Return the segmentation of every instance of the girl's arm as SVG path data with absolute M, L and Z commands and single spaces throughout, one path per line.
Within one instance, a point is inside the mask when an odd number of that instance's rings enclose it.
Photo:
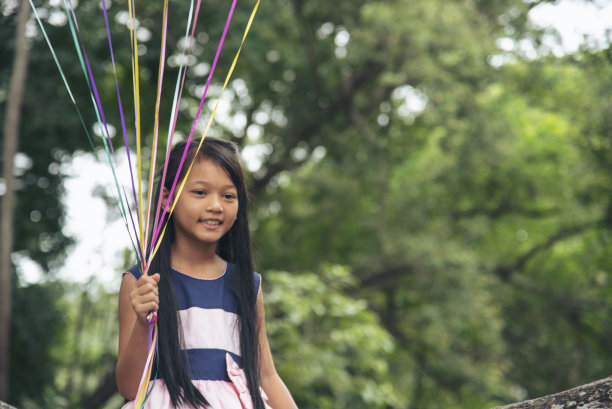
M 146 363 L 148 351 L 148 332 L 149 326 L 146 317 L 149 312 L 158 310 L 159 301 L 157 284 L 159 280 L 159 273 L 149 276 L 143 275 L 137 280 L 130 274 L 124 274 L 119 293 L 119 334 L 118 357 L 116 367 L 116 380 L 119 393 L 127 399 L 133 400 L 136 396 L 141 377 Z
M 268 341 L 265 326 L 265 313 L 263 297 L 261 288 L 257 298 L 257 308 L 260 321 L 260 331 L 259 335 L 260 339 L 261 357 L 261 381 L 262 387 L 269 399 L 268 403 L 274 409 L 297 409 L 297 406 L 292 397 L 289 391 L 276 371 Z

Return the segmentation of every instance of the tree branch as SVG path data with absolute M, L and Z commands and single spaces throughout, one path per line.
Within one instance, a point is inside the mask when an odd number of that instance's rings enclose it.
M 580 386 L 566 391 L 531 400 L 511 404 L 503 406 L 499 406 L 493 409 L 549 409 L 592 408 L 605 409 L 612 408 L 612 376 L 604 379 Z
M 544 241 L 536 245 L 517 259 L 514 263 L 507 265 L 502 265 L 497 267 L 494 272 L 503 280 L 509 280 L 514 273 L 523 269 L 529 260 L 536 256 L 540 252 L 554 246 L 557 242 L 582 233 L 589 230 L 603 225 L 605 222 L 601 220 L 598 220 L 574 226 L 562 228 Z
M 113 369 L 112 371 L 107 372 L 100 382 L 95 390 L 87 396 L 83 397 L 77 406 L 84 409 L 95 409 L 100 407 L 117 392 L 117 388 L 115 378 L 115 373 Z
M 328 109 L 320 111 L 320 115 L 314 115 L 312 119 L 295 131 L 288 131 L 290 137 L 286 139 L 285 151 L 287 152 L 296 147 L 302 141 L 307 141 L 332 117 L 342 110 L 348 113 L 344 119 L 346 123 L 350 123 L 351 119 L 350 112 L 347 108 L 358 90 L 373 79 L 384 70 L 385 66 L 381 63 L 377 61 L 370 61 L 364 65 L 363 69 L 349 80 L 347 85 L 343 86 L 338 98 L 332 103 Z M 261 191 L 265 188 L 276 175 L 282 171 L 299 164 L 302 162 L 294 162 L 294 166 L 289 166 L 288 162 L 277 162 L 269 165 L 262 176 L 255 179 L 250 190 L 253 196 L 257 197 Z
M 402 275 L 408 272 L 414 271 L 414 267 L 410 265 L 404 264 L 403 265 L 391 266 L 380 271 L 374 272 L 360 279 L 360 284 L 356 287 L 360 288 L 377 289 L 394 288 L 397 284 L 397 279 Z
M 495 219 L 506 215 L 515 214 L 529 217 L 538 218 L 549 216 L 555 214 L 558 210 L 554 208 L 545 209 L 529 208 L 517 205 L 509 204 L 507 202 L 503 202 L 493 208 L 475 208 L 463 210 L 459 210 L 451 213 L 451 217 L 454 219 L 467 218 L 478 216 L 486 216 Z

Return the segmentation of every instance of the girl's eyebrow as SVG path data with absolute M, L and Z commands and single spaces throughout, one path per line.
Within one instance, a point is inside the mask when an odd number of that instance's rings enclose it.
M 212 184 L 206 181 L 201 180 L 199 181 L 194 181 L 193 184 L 196 185 L 200 185 L 209 186 Z M 221 186 L 221 188 L 222 190 L 227 189 L 237 189 L 234 184 L 226 184 L 228 185 Z

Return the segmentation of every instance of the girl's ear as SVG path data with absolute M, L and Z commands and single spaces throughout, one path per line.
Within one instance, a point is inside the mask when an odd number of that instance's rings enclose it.
M 169 190 L 165 187 L 163 187 L 162 194 L 161 207 L 162 205 L 162 211 L 166 206 L 169 196 Z

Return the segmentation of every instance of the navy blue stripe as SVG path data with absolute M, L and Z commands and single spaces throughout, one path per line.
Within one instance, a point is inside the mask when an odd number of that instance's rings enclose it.
M 191 349 L 186 351 L 191 366 L 189 368 L 183 358 L 185 370 L 192 373 L 190 377 L 193 380 L 230 381 L 227 371 L 225 354 L 229 353 L 239 366 L 242 367 L 242 362 L 241 357 L 225 350 L 215 349 Z M 163 378 L 163 374 L 156 373 L 156 362 L 154 362 L 151 378 L 156 379 Z
M 173 270 L 173 282 L 179 303 L 178 309 L 186 309 L 194 306 L 204 308 L 222 308 L 227 311 L 237 313 L 236 303 L 232 292 L 230 288 L 229 281 L 230 270 L 235 266 L 228 264 L 228 269 L 225 274 L 217 279 L 211 280 L 203 280 L 195 278 Z M 137 279 L 141 278 L 142 273 L 138 264 L 127 271 Z M 256 294 L 259 290 L 261 281 L 261 275 L 254 271 L 254 281 Z
M 259 273 L 255 272 L 252 274 L 254 275 L 255 289 L 256 295 L 258 294 L 260 287 L 261 280 L 261 276 Z
M 179 311 L 193 307 L 197 307 L 207 309 L 222 309 L 228 312 L 237 313 L 236 299 L 230 287 L 229 277 L 228 273 L 214 280 L 202 280 L 174 271 L 173 274 L 173 284 L 175 288 L 177 302 Z

